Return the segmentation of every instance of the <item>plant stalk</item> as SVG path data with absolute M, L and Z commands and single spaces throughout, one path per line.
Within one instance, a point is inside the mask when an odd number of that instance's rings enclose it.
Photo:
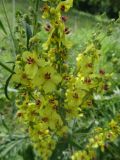
M 12 70 L 7 66 L 1 62 L 0 61 L 0 66 L 1 66 L 9 72 L 13 74 L 16 73 Z
M 6 8 L 5 5 L 5 0 L 2 0 L 2 4 L 5 16 L 6 20 L 10 33 L 13 43 L 15 51 L 16 53 L 16 44 L 12 31 L 9 21 L 7 14 Z

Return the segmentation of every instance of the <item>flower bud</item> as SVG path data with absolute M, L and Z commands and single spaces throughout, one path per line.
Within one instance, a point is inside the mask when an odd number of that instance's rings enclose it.
M 104 75 L 105 73 L 106 72 L 102 69 L 100 69 L 99 72 L 100 75 Z
M 67 16 L 62 16 L 61 18 L 63 22 L 66 22 L 68 18 Z
M 65 34 L 69 34 L 70 32 L 69 28 L 66 27 L 64 31 Z
M 51 26 L 52 25 L 48 24 L 45 26 L 45 29 L 48 33 L 51 29 Z

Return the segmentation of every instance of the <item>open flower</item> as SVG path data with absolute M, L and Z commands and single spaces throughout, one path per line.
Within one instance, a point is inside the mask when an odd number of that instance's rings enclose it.
M 24 70 L 22 70 L 22 68 L 17 64 L 16 63 L 15 70 L 15 74 L 13 74 L 12 79 L 12 81 L 18 84 L 27 85 L 27 86 L 30 85 L 30 82 L 28 77 Z
M 25 70 L 26 74 L 30 77 L 29 78 L 33 79 L 31 78 L 35 78 L 34 77 L 38 71 L 38 69 L 40 66 L 44 66 L 45 64 L 45 60 L 41 58 L 39 58 L 39 56 L 34 52 L 32 53 L 27 51 L 25 52 L 24 52 L 22 56 L 23 60 L 26 64 L 25 65 Z
M 84 95 L 85 97 L 85 92 L 81 90 L 81 91 L 76 89 L 70 90 L 68 89 L 66 93 L 66 101 L 69 106 L 79 106 L 82 102 Z
M 90 160 L 90 158 L 87 152 L 85 151 L 80 151 L 76 152 L 72 157 L 72 160 Z
M 64 12 L 65 11 L 66 12 L 71 8 L 73 4 L 73 0 L 68 0 L 60 2 L 58 6 L 57 5 L 57 9 L 63 11 Z
M 57 85 L 61 82 L 62 78 L 61 77 L 53 67 L 49 66 L 45 66 L 45 67 L 40 68 L 38 72 L 39 72 L 38 74 L 33 81 L 35 83 L 33 84 L 40 88 L 42 87 L 42 89 L 46 92 L 44 93 L 48 93 L 51 92 L 55 90 Z
M 40 94 L 36 94 L 34 95 L 36 108 L 40 110 L 41 112 L 41 108 L 43 108 L 46 103 L 45 100 L 44 96 L 43 96 Z

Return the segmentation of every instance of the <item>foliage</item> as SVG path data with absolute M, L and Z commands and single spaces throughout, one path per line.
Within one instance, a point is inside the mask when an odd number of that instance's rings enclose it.
M 117 54 L 116 47 L 112 46 L 115 51 L 114 56 L 110 56 L 109 53 L 111 50 L 107 43 L 109 38 L 111 39 L 114 32 L 106 31 L 111 35 L 101 34 L 99 30 L 98 33 L 94 35 L 87 45 L 82 46 L 81 53 L 77 55 L 77 61 L 74 62 L 74 67 L 69 61 L 69 54 L 74 54 L 74 48 L 71 50 L 73 43 L 69 40 L 71 31 L 67 26 L 67 19 L 65 12 L 72 6 L 72 1 L 62 1 L 64 2 L 55 1 L 45 2 L 42 9 L 42 18 L 46 20 L 39 21 L 38 14 L 38 1 L 36 1 L 34 9 L 30 8 L 28 14 L 23 15 L 21 12 L 17 12 L 17 25 L 14 37 L 17 45 L 17 54 L 15 62 L 10 69 L 3 63 L 0 64 L 5 70 L 12 72 L 12 87 L 16 88 L 13 92 L 17 96 L 9 94 L 12 102 L 16 99 L 17 115 L 14 120 L 19 119 L 19 127 L 15 124 L 12 128 L 20 127 L 20 132 L 24 136 L 14 135 L 2 135 L 3 147 L 1 154 L 4 160 L 6 155 L 11 156 L 7 154 L 9 150 L 14 150 L 12 146 L 15 146 L 15 152 L 25 160 L 40 157 L 43 159 L 64 159 L 70 159 L 71 155 L 73 159 L 91 159 L 97 157 L 97 159 L 108 159 L 112 158 L 116 159 L 119 157 L 119 153 L 116 148 L 119 144 L 119 139 L 117 139 L 120 132 L 119 129 L 119 103 L 118 98 L 119 94 L 115 94 L 117 91 L 113 92 L 112 87 L 118 86 L 118 79 L 116 79 L 115 84 L 111 82 L 112 78 L 111 72 L 113 72 L 115 66 L 112 66 L 112 70 L 108 69 L 110 65 L 105 65 L 108 60 L 112 60 Z M 119 28 L 119 24 L 112 22 L 107 28 L 111 28 L 112 24 L 115 29 Z M 9 131 L 8 127 L 2 119 L 3 126 Z M 35 149 L 34 155 L 31 146 L 31 141 Z M 115 150 L 115 154 L 110 154 L 110 150 Z M 9 90 L 7 83 L 6 89 L 7 95 Z M 18 147 L 19 139 L 22 144 Z M 119 70 L 115 72 L 118 74 Z M 16 133 L 17 129 L 13 131 Z M 26 147 L 24 144 L 24 139 L 25 141 Z
M 109 15 L 107 16 L 114 18 L 112 17 L 116 18 L 116 15 L 118 18 L 118 13 L 120 9 L 120 1 L 118 0 L 77 0 L 75 1 L 74 2 L 75 6 L 79 9 L 79 8 L 85 10 L 90 11 L 92 13 L 101 13 L 105 12 Z

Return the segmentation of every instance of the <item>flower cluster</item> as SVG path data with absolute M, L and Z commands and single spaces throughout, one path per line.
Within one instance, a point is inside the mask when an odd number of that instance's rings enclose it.
M 105 92 L 108 88 L 110 84 L 107 83 L 107 81 L 110 77 L 110 75 L 105 73 L 106 72 L 98 67 L 97 66 L 99 62 L 100 55 L 100 51 L 95 47 L 95 44 L 89 44 L 85 51 L 78 55 L 76 64 L 77 64 L 76 69 L 75 75 L 71 77 L 69 82 L 68 83 L 68 87 L 66 91 L 66 97 L 65 102 L 67 111 L 67 116 L 68 120 L 69 118 L 79 117 L 79 113 L 81 112 L 81 109 L 87 108 L 91 108 L 93 105 L 94 97 L 94 93 L 99 94 L 104 94 Z
M 104 70 L 98 67 L 99 60 L 100 56 L 100 52 L 96 45 L 92 43 L 81 53 L 78 56 L 76 60 L 76 67 L 72 74 L 67 61 L 68 54 L 71 47 L 71 42 L 70 44 L 69 37 L 70 29 L 66 26 L 66 22 L 68 18 L 64 13 L 68 11 L 72 7 L 73 0 L 67 0 L 63 1 L 57 0 L 46 0 L 44 5 L 42 8 L 42 17 L 45 21 L 44 29 L 48 37 L 47 41 L 42 45 L 41 50 L 39 50 L 39 43 L 37 43 L 38 47 L 36 46 L 24 51 L 18 56 L 17 56 L 14 70 L 15 74 L 12 76 L 12 80 L 14 83 L 16 88 L 19 88 L 19 93 L 17 101 L 18 110 L 17 115 L 22 123 L 25 125 L 26 131 L 29 135 L 32 141 L 35 148 L 43 160 L 47 160 L 51 156 L 53 151 L 55 148 L 58 141 L 61 137 L 67 136 L 69 128 L 68 127 L 69 122 L 74 119 L 79 119 L 81 113 L 85 108 L 89 109 L 94 106 L 94 93 L 102 93 L 104 94 L 109 87 L 107 81 L 111 75 L 106 74 Z M 83 154 L 80 150 L 80 152 L 76 154 L 80 157 L 86 156 L 88 152 L 84 151 Z M 39 35 L 34 35 L 29 42 L 32 43 L 33 41 Z M 93 153 L 91 150 L 89 153 L 92 157 Z
M 26 127 L 26 132 L 28 132 L 31 139 L 35 148 L 38 152 L 42 159 L 46 160 L 52 155 L 52 151 L 54 150 L 59 137 L 63 137 L 67 134 L 68 128 L 66 124 L 64 119 L 64 115 L 62 115 L 64 100 L 63 102 L 62 94 L 64 95 L 65 88 L 63 83 L 65 83 L 64 79 L 68 79 L 64 75 L 69 71 L 66 71 L 65 63 L 67 54 L 68 45 L 66 35 L 69 34 L 67 29 L 65 25 L 66 17 L 61 15 L 61 12 L 67 11 L 72 5 L 72 1 L 68 0 L 63 2 L 55 1 L 46 1 L 46 3 L 42 9 L 43 15 L 43 19 L 48 18 L 49 22 L 45 25 L 44 30 L 49 33 L 48 40 L 43 45 L 43 50 L 41 51 L 33 47 L 28 51 L 26 50 L 16 57 L 16 62 L 14 70 L 15 74 L 12 76 L 12 80 L 14 83 L 16 88 L 19 88 L 19 93 L 17 102 L 18 110 L 17 116 L 18 116 L 20 120 Z M 36 35 L 30 39 L 30 43 L 35 39 Z
M 95 149 L 100 148 L 103 153 L 105 149 L 105 148 L 110 146 L 106 145 L 110 142 L 114 142 L 117 137 L 119 136 L 120 132 L 120 126 L 119 124 L 120 120 L 120 116 L 119 114 L 116 118 L 111 120 L 106 126 L 106 128 L 104 128 L 98 127 L 93 130 L 91 134 L 91 138 L 89 138 L 89 141 L 87 145 L 86 144 L 86 149 L 82 151 L 75 152 L 73 156 L 72 155 L 72 160 L 91 160 L 95 158 L 96 156 Z

